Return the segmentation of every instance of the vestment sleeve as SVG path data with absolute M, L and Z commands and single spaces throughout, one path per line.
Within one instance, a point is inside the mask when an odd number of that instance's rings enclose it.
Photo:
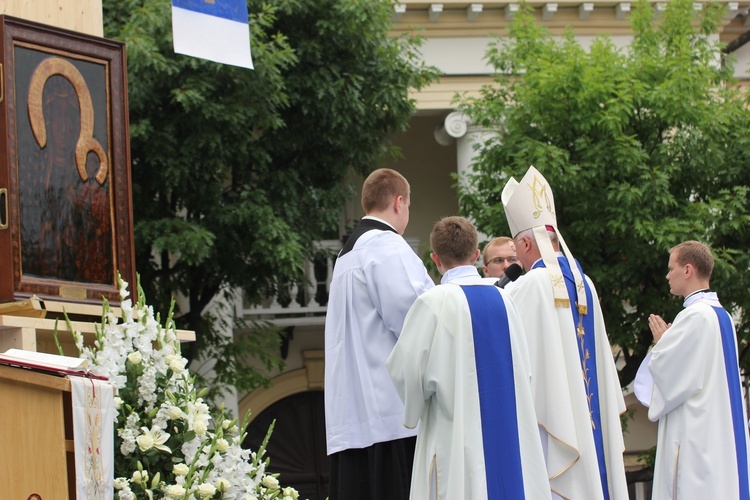
M 403 328 L 404 318 L 417 297 L 435 285 L 429 276 L 423 263 L 403 239 L 402 240 L 381 250 L 383 254 L 381 259 L 365 269 L 367 284 L 372 302 L 386 327 L 398 338 Z
M 518 371 L 526 377 L 530 384 L 532 380 L 532 373 L 527 340 L 522 320 L 515 303 L 508 293 L 502 289 L 498 289 L 503 298 L 505 305 L 508 319 L 510 335 L 515 348 L 513 352 L 513 359 L 514 363 L 519 369 Z
M 434 385 L 425 380 L 427 368 L 431 353 L 437 325 L 437 316 L 428 303 L 429 294 L 419 298 L 413 305 L 404 322 L 404 328 L 386 364 L 388 371 L 397 391 L 405 405 L 403 424 L 409 428 L 414 428 L 422 416 L 426 402 L 435 392 Z
M 715 327 L 711 322 L 709 317 L 701 313 L 698 307 L 689 307 L 681 312 L 675 319 L 672 325 L 663 335 L 652 351 L 652 357 L 648 367 L 654 382 L 649 415 L 649 420 L 656 421 L 682 404 L 703 388 L 706 377 L 706 354 L 710 349 Z
M 590 288 L 593 300 L 593 303 L 588 305 L 590 313 L 594 313 L 597 351 L 597 367 L 600 387 L 604 389 L 605 397 L 614 397 L 618 414 L 624 413 L 627 409 L 621 387 L 618 373 L 614 359 L 601 308 L 601 303 L 595 286 L 588 276 L 585 276 Z

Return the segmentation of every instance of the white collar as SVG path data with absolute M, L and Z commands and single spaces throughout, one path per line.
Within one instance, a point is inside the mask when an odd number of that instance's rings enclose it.
M 556 251 L 555 254 L 558 257 L 564 257 L 564 254 L 560 251 Z M 533 269 L 537 262 L 544 260 L 541 258 L 539 258 L 532 264 L 531 269 Z
M 698 290 L 688 295 L 685 299 L 683 303 L 683 307 L 688 307 L 697 302 L 702 301 L 707 303 L 712 306 L 718 307 L 722 307 L 720 302 L 716 293 L 706 289 L 702 290 Z
M 373 216 L 369 215 L 365 215 L 362 219 L 368 219 L 377 221 L 387 225 L 395 230 L 396 230 L 394 226 L 388 222 L 380 218 Z
M 447 270 L 441 279 L 441 284 L 444 284 L 460 278 L 473 277 L 478 277 L 479 275 L 477 268 L 472 265 L 461 265 Z

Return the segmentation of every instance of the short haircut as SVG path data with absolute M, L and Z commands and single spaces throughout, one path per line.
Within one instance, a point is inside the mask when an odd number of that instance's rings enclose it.
M 473 224 L 465 218 L 457 216 L 444 217 L 434 225 L 430 237 L 430 244 L 433 251 L 445 265 L 452 266 L 472 262 L 478 247 L 478 234 Z
M 514 244 L 514 240 L 512 238 L 505 236 L 499 236 L 501 237 L 496 237 L 489 241 L 484 247 L 482 253 L 483 262 L 486 264 L 487 262 L 487 255 L 490 247 L 498 246 L 502 246 L 508 243 Z
M 410 189 L 408 181 L 401 174 L 394 170 L 386 168 L 381 168 L 374 171 L 368 176 L 363 185 L 361 199 L 362 207 L 366 214 L 376 211 L 386 210 L 395 197 L 399 196 L 403 196 L 405 200 L 409 200 L 409 195 Z
M 695 269 L 697 276 L 701 278 L 710 280 L 714 264 L 714 260 L 710 248 L 706 245 L 700 242 L 693 240 L 689 240 L 672 247 L 669 251 L 670 254 L 674 254 L 676 262 L 681 266 L 691 264 Z
M 557 234 L 551 226 L 546 227 L 548 238 L 555 249 L 559 248 L 559 238 Z M 534 243 L 538 245 L 536 242 L 536 236 L 534 232 L 534 228 L 531 228 L 520 232 L 514 237 L 517 239 L 525 237 L 529 237 Z

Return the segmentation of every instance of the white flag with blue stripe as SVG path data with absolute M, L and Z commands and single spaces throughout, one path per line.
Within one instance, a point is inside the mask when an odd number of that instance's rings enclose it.
M 253 68 L 250 46 L 250 35 L 246 0 L 172 0 L 172 16 L 174 51 L 178 53 L 240 67 Z

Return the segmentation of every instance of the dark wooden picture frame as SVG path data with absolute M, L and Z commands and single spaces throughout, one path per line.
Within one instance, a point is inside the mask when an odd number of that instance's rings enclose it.
M 136 278 L 133 230 L 125 47 L 123 43 L 0 15 L 0 38 L 3 44 L 0 56 L 0 123 L 3 129 L 0 138 L 0 303 L 36 296 L 42 298 L 83 303 L 120 302 L 117 274 L 134 286 Z

